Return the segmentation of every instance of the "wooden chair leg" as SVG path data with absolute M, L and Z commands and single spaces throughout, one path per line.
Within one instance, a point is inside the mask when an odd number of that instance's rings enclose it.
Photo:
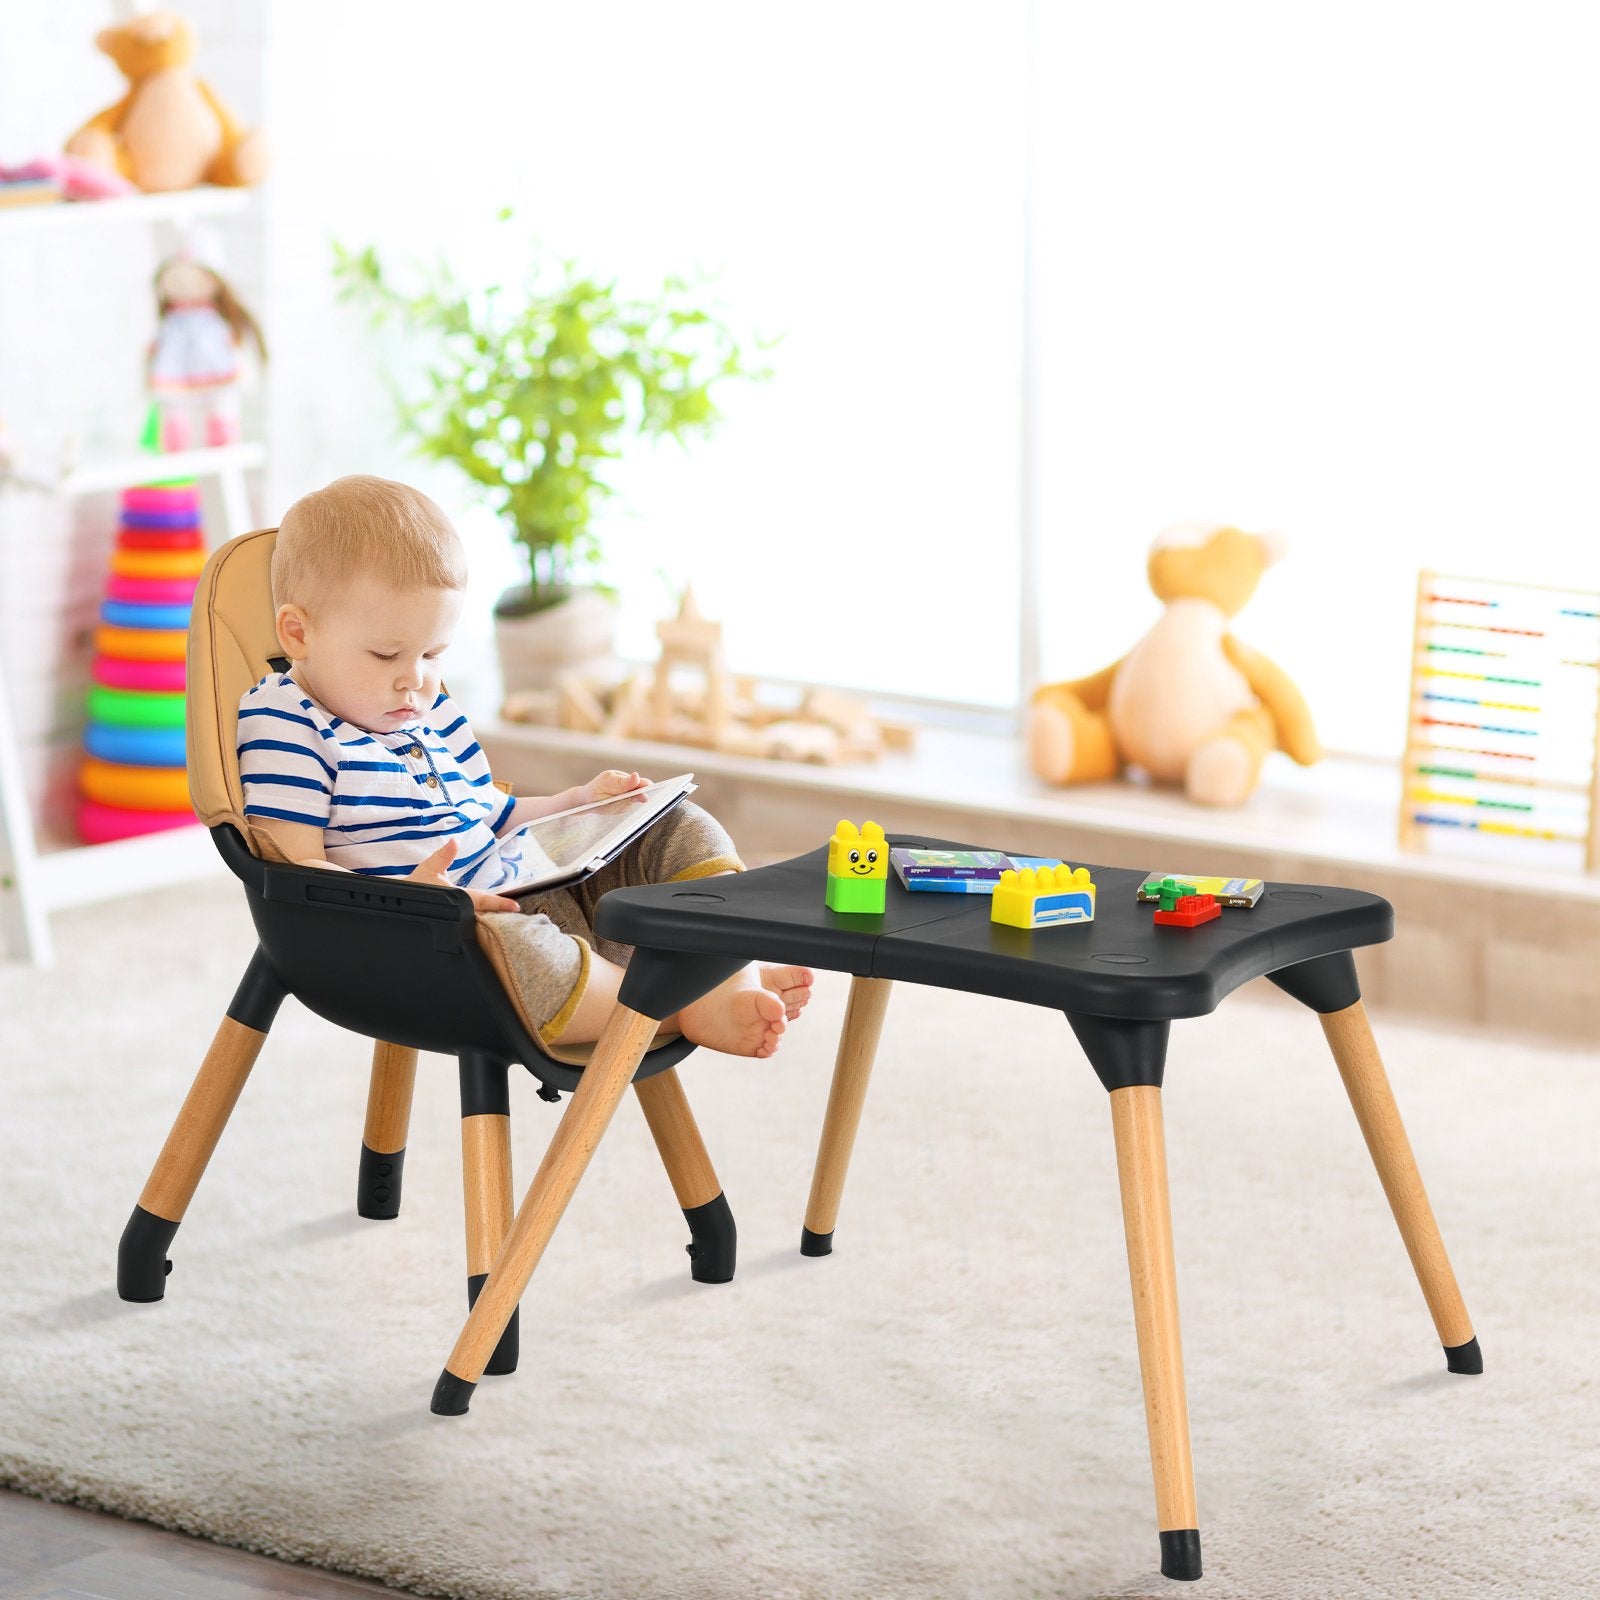
M 1319 1018 L 1446 1354 L 1448 1368 L 1455 1373 L 1482 1373 L 1481 1353 L 1441 1237 L 1362 1002 L 1358 1000 L 1344 1009 L 1319 1014 Z
M 812 1257 L 831 1253 L 833 1235 L 842 1194 L 892 986 L 891 980 L 854 976 L 851 984 L 802 1233 L 801 1253 Z
M 465 1207 L 468 1308 L 473 1308 L 510 1228 L 513 1214 L 508 1073 L 508 1064 L 469 1050 L 460 1058 L 462 1159 Z M 507 1374 L 516 1370 L 519 1356 L 518 1314 L 514 1308 L 484 1370 L 492 1374 Z
M 672 1067 L 634 1084 L 635 1091 L 692 1236 L 687 1250 L 691 1260 L 691 1275 L 697 1282 L 725 1283 L 734 1277 L 736 1261 L 736 1231 L 732 1214 L 699 1132 L 676 1069 Z
M 268 1034 L 226 1015 L 218 1029 L 124 1231 L 119 1247 L 118 1293 L 125 1300 L 145 1302 L 163 1299 L 171 1264 L 165 1256 Z
M 358 1180 L 357 1214 L 371 1219 L 392 1219 L 399 1215 L 403 1170 L 418 1055 L 417 1049 L 375 1040 Z
M 1156 1501 L 1163 1575 L 1173 1578 L 1196 1579 L 1201 1575 L 1199 1536 L 1181 1345 L 1160 1088 L 1138 1084 L 1112 1091 L 1110 1098 Z
M 607 1023 L 450 1356 L 435 1388 L 431 1408 L 437 1414 L 465 1414 L 475 1387 L 589 1161 L 658 1026 L 658 1021 L 619 1003 Z

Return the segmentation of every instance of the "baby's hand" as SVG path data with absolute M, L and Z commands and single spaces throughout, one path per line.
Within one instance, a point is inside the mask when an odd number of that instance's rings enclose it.
M 581 788 L 584 798 L 580 803 L 587 804 L 628 794 L 647 787 L 649 781 L 636 772 L 625 772 L 615 769 L 606 769 Z
M 450 883 L 446 871 L 456 852 L 456 841 L 448 838 L 436 851 L 415 866 L 408 877 L 416 880 L 436 883 L 449 887 L 458 887 L 468 894 L 478 912 L 519 912 L 521 908 L 516 901 L 509 898 Z

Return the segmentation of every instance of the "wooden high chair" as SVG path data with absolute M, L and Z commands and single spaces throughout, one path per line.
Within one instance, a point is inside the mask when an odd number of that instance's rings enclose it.
M 285 995 L 292 994 L 317 1015 L 375 1040 L 356 1209 L 370 1219 L 397 1217 L 418 1050 L 454 1055 L 459 1065 L 466 1220 L 468 1305 L 472 1305 L 511 1225 L 508 1066 L 520 1062 L 540 1083 L 539 1096 L 553 1101 L 577 1087 L 594 1046 L 545 1047 L 517 1001 L 504 953 L 462 889 L 298 866 L 285 861 L 269 836 L 246 820 L 236 754 L 237 707 L 243 694 L 271 669 L 286 670 L 275 634 L 269 571 L 275 528 L 237 537 L 212 552 L 197 585 L 188 640 L 186 706 L 188 780 L 194 808 L 244 889 L 259 938 L 257 947 L 120 1240 L 117 1291 L 127 1301 L 163 1299 L 169 1248 Z M 674 1069 L 695 1046 L 676 1033 L 659 1029 L 632 1082 L 690 1229 L 691 1276 L 704 1283 L 729 1281 L 735 1267 L 736 1229 Z M 515 1314 L 485 1371 L 512 1372 L 518 1356 Z

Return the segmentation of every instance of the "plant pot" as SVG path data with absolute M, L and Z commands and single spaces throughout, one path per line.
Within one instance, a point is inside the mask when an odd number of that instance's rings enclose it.
M 615 664 L 616 603 L 596 588 L 574 589 L 563 601 L 526 616 L 508 616 L 495 609 L 495 632 L 505 694 L 509 695 L 522 690 L 551 690 L 562 672 L 577 671 L 610 672 Z

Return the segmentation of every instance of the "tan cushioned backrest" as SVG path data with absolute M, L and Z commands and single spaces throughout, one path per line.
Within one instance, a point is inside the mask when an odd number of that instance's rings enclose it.
M 186 699 L 186 754 L 190 795 L 196 813 L 209 828 L 227 822 L 235 826 L 258 855 L 279 859 L 267 836 L 249 827 L 243 816 L 243 797 L 237 762 L 237 711 L 242 696 L 270 670 L 269 658 L 280 655 L 270 584 L 270 563 L 277 529 L 267 529 L 240 536 L 213 550 L 200 576 L 194 597 L 187 646 Z

